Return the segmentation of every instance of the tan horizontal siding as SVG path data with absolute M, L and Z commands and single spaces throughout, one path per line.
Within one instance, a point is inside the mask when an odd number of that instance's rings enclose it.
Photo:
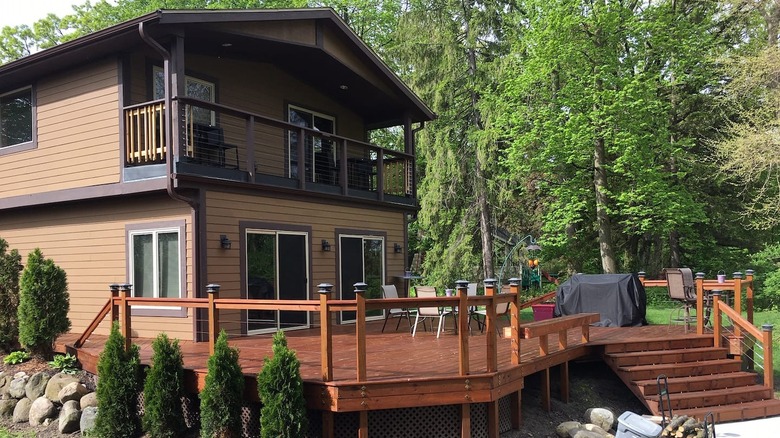
M 19 250 L 25 263 L 28 253 L 38 246 L 43 253 L 66 271 L 71 301 L 69 316 L 73 331 L 80 332 L 91 322 L 108 299 L 110 283 L 127 283 L 126 226 L 132 224 L 148 224 L 161 221 L 186 220 L 184 241 L 186 248 L 187 266 L 192 266 L 192 228 L 190 208 L 184 204 L 173 201 L 165 195 L 155 195 L 142 199 L 105 200 L 97 202 L 87 202 L 71 206 L 35 208 L 5 212 L 0 217 L 0 236 L 8 241 L 10 247 Z M 135 336 L 154 337 L 162 326 L 170 336 L 185 339 L 192 339 L 193 324 L 190 318 L 133 317 L 133 328 Z M 192 293 L 192 268 L 187 268 L 186 289 Z M 105 323 L 99 328 L 99 333 L 107 333 L 109 325 Z
M 0 197 L 18 196 L 64 189 L 115 183 L 120 180 L 119 106 L 117 61 L 107 58 L 64 73 L 53 75 L 38 82 L 35 88 L 37 133 L 36 131 L 37 148 L 0 157 L 0 169 L 4 182 L 0 187 Z
M 312 278 L 309 283 L 311 297 L 315 298 L 315 285 L 324 282 L 337 284 L 337 244 L 336 229 L 362 230 L 368 233 L 386 233 L 385 252 L 387 282 L 392 282 L 395 275 L 401 274 L 404 270 L 403 254 L 393 253 L 393 243 L 404 245 L 404 213 L 363 207 L 348 207 L 312 202 L 307 202 L 221 192 L 209 191 L 206 196 L 207 214 L 207 233 L 208 281 L 223 284 L 223 291 L 237 296 L 238 292 L 224 286 L 240 284 L 241 267 L 240 256 L 243 247 L 244 237 L 239 235 L 239 222 L 248 221 L 311 226 L 312 231 L 309 237 Z M 221 250 L 218 237 L 225 233 L 233 243 L 231 250 Z M 327 239 L 332 245 L 332 252 L 321 252 L 321 239 Z

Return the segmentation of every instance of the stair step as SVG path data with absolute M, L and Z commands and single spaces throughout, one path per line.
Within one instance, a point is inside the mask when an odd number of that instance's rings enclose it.
M 724 422 L 748 420 L 776 416 L 780 415 L 780 400 L 771 399 L 731 405 L 704 408 L 686 409 L 682 409 L 679 411 L 674 411 L 674 415 L 688 415 L 702 421 L 709 412 L 712 412 L 715 423 Z
M 693 409 L 727 405 L 731 405 L 756 401 L 771 399 L 773 394 L 771 389 L 760 385 L 751 385 L 751 386 L 732 388 L 704 391 L 699 391 L 671 394 L 669 396 L 669 401 L 673 410 Z M 659 400 L 660 396 L 656 395 L 651 397 L 646 400 L 649 408 L 655 412 L 659 412 Z M 666 402 L 665 396 L 663 401 Z
M 652 339 L 638 342 L 636 341 L 630 341 L 605 345 L 604 352 L 608 354 L 644 351 L 675 350 L 680 349 L 690 348 L 713 347 L 713 341 L 712 336 L 704 335 L 691 335 L 691 337 L 675 339 Z
M 671 377 L 667 379 L 668 383 L 668 390 L 670 394 L 691 391 L 702 391 L 747 386 L 755 384 L 757 379 L 757 374 L 739 371 L 737 372 L 726 373 L 711 375 L 676 377 Z M 658 394 L 658 387 L 656 379 L 650 379 L 648 380 L 639 380 L 634 382 L 638 387 L 640 393 L 647 397 Z
M 734 372 L 740 371 L 741 365 L 741 361 L 737 359 L 720 359 L 685 363 L 649 365 L 643 365 L 623 367 L 618 367 L 618 372 L 627 374 L 631 380 L 645 380 L 654 379 L 663 374 L 669 377 L 677 377 Z
M 646 351 L 608 354 L 607 357 L 613 360 L 614 364 L 620 367 L 642 365 L 677 363 L 707 360 L 723 359 L 727 358 L 728 349 L 723 347 L 708 347 L 670 350 L 662 351 Z

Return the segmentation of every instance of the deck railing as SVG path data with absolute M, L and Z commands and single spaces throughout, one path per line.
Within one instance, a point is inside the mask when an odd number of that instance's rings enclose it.
M 233 177 L 237 180 L 305 189 L 313 189 L 336 194 L 350 194 L 371 193 L 381 201 L 387 196 L 411 199 L 414 195 L 414 156 L 404 152 L 294 124 L 229 106 L 190 98 L 173 99 L 173 110 L 178 116 L 181 128 L 172 132 L 180 137 L 179 162 L 234 171 Z M 167 155 L 165 141 L 164 102 L 159 100 L 125 107 L 125 132 L 126 166 L 135 166 L 165 162 Z M 231 178 L 231 173 L 221 172 L 220 178 Z
M 742 272 L 735 272 L 732 279 L 726 279 L 722 282 L 710 279 L 705 279 L 705 274 L 700 272 L 696 273 L 694 281 L 697 295 L 696 314 L 697 334 L 704 334 L 705 319 L 697 316 L 704 315 L 706 296 L 713 291 L 728 292 L 732 292 L 735 311 L 740 314 L 744 312 L 746 320 L 752 324 L 754 311 L 754 271 L 747 270 L 744 280 Z M 668 283 L 665 279 L 653 280 L 646 279 L 644 273 L 640 272 L 639 275 L 640 280 L 644 287 L 668 287 Z M 743 291 L 745 294 L 745 302 L 743 307 L 742 299 Z

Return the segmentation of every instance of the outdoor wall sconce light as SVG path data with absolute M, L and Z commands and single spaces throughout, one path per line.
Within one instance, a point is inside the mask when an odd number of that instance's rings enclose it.
M 395 253 L 401 253 L 402 251 L 402 247 L 399 243 L 395 243 L 393 247 Z
M 322 249 L 322 251 L 327 252 L 329 252 L 331 249 L 331 245 L 327 240 L 323 239 L 321 243 Z
M 230 249 L 232 244 L 230 240 L 227 236 L 223 234 L 224 235 L 220 235 L 220 247 L 223 249 Z

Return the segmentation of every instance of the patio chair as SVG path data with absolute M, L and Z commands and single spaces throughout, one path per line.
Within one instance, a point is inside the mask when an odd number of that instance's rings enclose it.
M 505 302 L 496 304 L 496 317 L 504 317 L 509 321 L 510 315 L 510 302 Z M 482 316 L 482 322 L 480 326 L 480 331 L 483 332 L 484 330 L 487 311 L 486 309 L 480 309 L 475 311 L 475 314 Z M 501 293 L 509 293 L 509 285 L 505 285 L 501 287 Z M 499 330 L 498 324 L 496 324 L 496 330 Z M 478 316 L 477 319 L 479 321 Z
M 409 323 L 410 329 L 412 326 L 409 309 L 405 308 L 393 308 L 387 310 L 382 330 L 383 333 L 388 320 L 389 318 L 398 318 L 396 330 L 397 331 L 403 318 L 406 318 Z M 397 291 L 396 286 L 391 284 L 392 285 L 382 285 L 383 298 L 390 298 L 394 299 L 399 298 Z
M 664 271 L 667 281 L 667 287 L 670 299 L 676 301 L 682 302 L 682 307 L 677 310 L 677 317 L 670 317 L 670 324 L 673 322 L 684 322 L 687 331 L 690 327 L 691 322 L 695 322 L 696 316 L 691 317 L 691 307 L 695 306 L 697 298 L 692 272 L 690 268 L 665 268 Z
M 481 332 L 483 330 L 482 326 L 482 322 L 480 319 L 481 314 L 477 312 L 478 310 L 478 306 L 469 306 L 469 317 L 468 321 L 469 325 L 469 330 L 471 330 L 470 324 L 472 319 L 476 321 Z M 468 283 L 467 294 L 469 296 L 477 296 L 478 283 Z
M 413 338 L 416 334 L 417 326 L 428 318 L 438 318 L 439 320 L 437 331 L 437 338 L 439 338 L 441 332 L 442 332 L 447 315 L 451 313 L 451 311 L 443 307 L 421 307 L 417 309 L 415 321 L 412 332 Z M 415 289 L 418 298 L 436 298 L 436 292 L 435 287 L 427 286 L 417 286 Z

